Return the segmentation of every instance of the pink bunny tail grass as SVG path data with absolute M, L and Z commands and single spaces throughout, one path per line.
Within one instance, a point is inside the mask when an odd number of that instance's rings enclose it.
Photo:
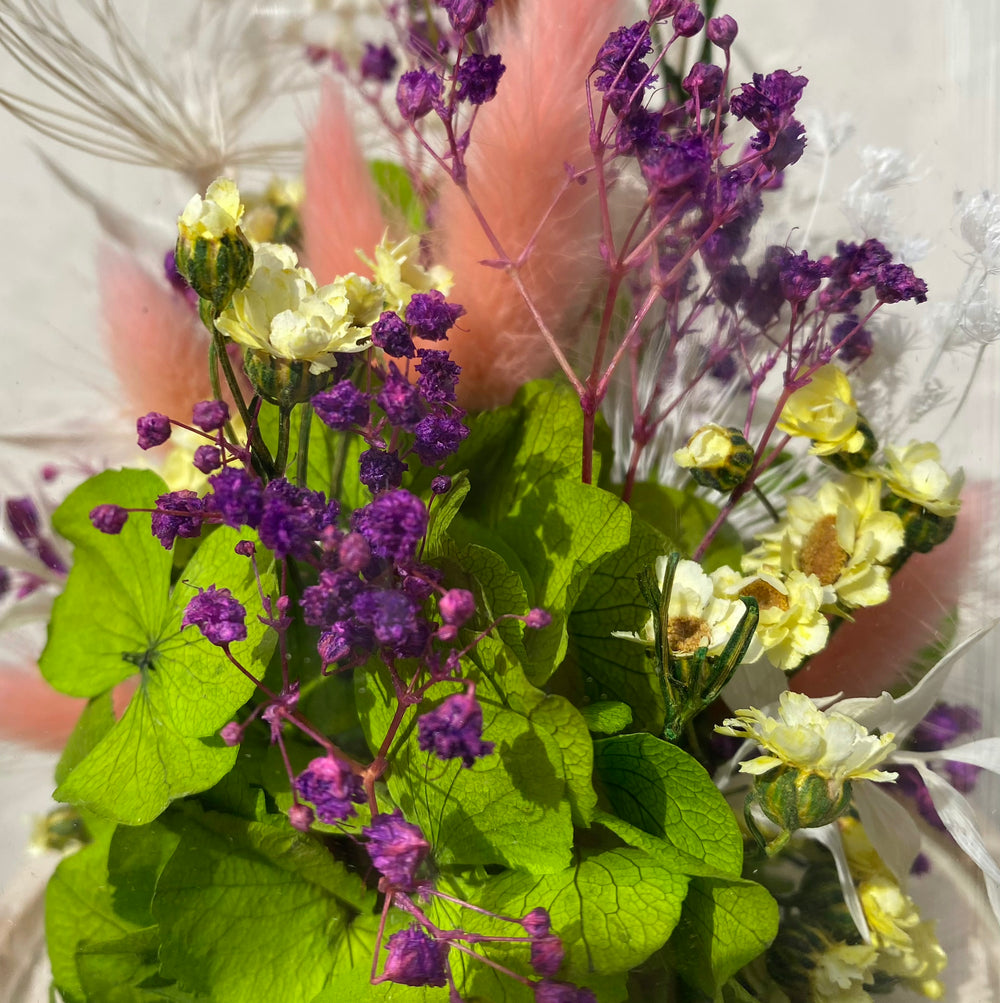
M 208 370 L 209 337 L 197 315 L 182 297 L 152 276 L 132 258 L 114 248 L 106 247 L 102 250 L 99 268 L 100 293 L 106 340 L 112 364 L 124 394 L 124 405 L 130 415 L 158 411 L 181 420 L 189 419 L 193 404 L 212 396 Z
M 366 163 L 354 140 L 355 128 L 347 113 L 341 92 L 336 84 L 329 80 L 324 83 L 317 120 L 308 134 L 304 170 L 305 196 L 302 208 L 303 259 L 321 284 L 332 281 L 336 276 L 358 271 L 361 264 L 356 252 L 358 248 L 371 257 L 385 229 L 378 197 Z
M 605 0 L 521 0 L 510 17 L 504 17 L 494 45 L 507 67 L 494 100 L 480 108 L 467 158 L 469 188 L 508 256 L 517 260 L 566 181 L 566 164 L 582 169 L 591 162 L 585 81 L 599 48 L 609 33 L 625 21 L 619 4 Z M 451 355 L 463 368 L 458 390 L 463 406 L 480 408 L 507 402 L 522 383 L 550 372 L 556 363 L 535 321 L 507 273 L 480 263 L 498 256 L 461 192 L 449 183 L 441 194 L 438 260 L 454 272 L 455 284 L 448 298 L 465 306 L 467 313 L 450 336 Z M 591 179 L 564 192 L 539 233 L 521 275 L 542 319 L 565 347 L 577 337 L 588 307 L 586 290 L 600 266 L 598 251 L 600 224 L 597 186 Z
M 0 665 L 0 738 L 42 751 L 59 751 L 64 747 L 86 704 L 86 699 L 67 696 L 52 689 L 34 667 L 24 668 Z M 136 687 L 137 677 L 133 677 L 116 687 L 113 694 L 115 716 L 120 718 Z
M 876 696 L 903 681 L 922 649 L 934 643 L 964 593 L 974 586 L 975 579 L 983 572 L 984 541 L 988 535 L 997 500 L 996 488 L 981 484 L 968 486 L 963 496 L 963 507 L 951 537 L 929 554 L 915 554 L 891 580 L 891 598 L 883 605 L 855 611 L 853 623 L 845 623 L 835 634 L 828 647 L 791 680 L 791 688 L 815 697 L 828 696 L 842 691 L 847 696 Z

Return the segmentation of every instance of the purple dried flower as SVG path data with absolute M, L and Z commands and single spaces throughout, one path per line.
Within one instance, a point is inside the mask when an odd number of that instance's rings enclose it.
M 552 617 L 546 610 L 539 608 L 533 608 L 525 617 L 525 624 L 528 628 L 535 629 L 541 629 L 550 625 L 552 621 Z
M 800 159 L 804 151 L 806 143 L 804 126 L 797 120 L 793 118 L 773 136 L 773 142 L 766 138 L 766 134 L 760 132 L 750 143 L 756 149 L 763 149 L 762 162 L 769 170 L 777 174 Z
M 312 626 L 327 627 L 350 616 L 354 599 L 362 589 L 362 584 L 356 573 L 346 570 L 334 571 L 324 570 L 320 574 L 318 583 L 303 590 L 300 603 L 305 623 Z
M 401 374 L 396 364 L 390 361 L 383 385 L 376 398 L 377 402 L 385 413 L 390 423 L 410 432 L 423 416 L 424 410 L 418 390 Z
M 917 725 L 912 733 L 908 747 L 918 751 L 934 751 L 948 747 L 964 734 L 976 731 L 981 725 L 981 718 L 979 713 L 974 707 L 966 705 L 950 705 L 941 703 L 932 708 L 924 718 Z
M 163 414 L 156 412 L 151 412 L 137 419 L 136 425 L 138 438 L 138 444 L 144 451 L 160 445 L 169 440 L 171 433 L 171 425 L 169 419 Z
M 395 358 L 413 358 L 415 349 L 407 324 L 393 311 L 384 311 L 372 327 L 372 343 L 377 347 L 383 350 L 386 354 Z
M 443 621 L 447 624 L 460 627 L 471 618 L 476 609 L 475 600 L 473 594 L 467 590 L 455 588 L 447 591 L 438 601 L 438 608 Z
M 367 567 L 371 560 L 371 550 L 366 540 L 360 533 L 352 532 L 345 535 L 338 548 L 338 558 L 343 568 L 354 573 L 359 573 Z
M 339 505 L 335 500 L 327 503 L 323 494 L 298 487 L 283 479 L 270 481 L 264 491 L 264 504 L 259 530 L 262 543 L 271 550 L 279 560 L 289 556 L 302 560 L 308 557 L 314 545 L 326 527 L 335 526 L 339 512 Z
M 401 76 L 397 86 L 396 100 L 399 111 L 405 121 L 412 123 L 426 115 L 439 104 L 442 86 L 440 77 L 427 69 L 419 68 L 405 73 Z
M 246 610 L 240 602 L 234 598 L 228 588 L 218 589 L 214 584 L 191 599 L 186 608 L 182 621 L 182 629 L 192 625 L 197 626 L 203 634 L 212 644 L 223 647 L 235 641 L 243 640 L 247 637 L 246 618 Z
M 871 333 L 865 328 L 859 328 L 859 319 L 857 315 L 852 313 L 847 315 L 833 327 L 831 334 L 831 343 L 837 347 L 838 356 L 846 362 L 850 362 L 867 359 L 871 354 L 873 349 L 873 341 Z
M 485 23 L 487 12 L 493 5 L 494 0 L 439 0 L 440 5 L 447 13 L 452 27 L 458 34 L 463 35 L 476 30 Z
M 301 832 L 308 832 L 312 825 L 315 818 L 315 814 L 312 808 L 306 805 L 296 803 L 290 806 L 288 813 L 289 821 L 293 828 Z
M 693 136 L 676 141 L 663 135 L 641 155 L 640 164 L 644 178 L 652 191 L 662 194 L 669 192 L 673 199 L 685 192 L 700 192 L 708 181 L 711 165 L 711 155 L 707 147 L 707 136 Z
M 447 698 L 437 709 L 421 716 L 418 720 L 419 747 L 423 752 L 434 752 L 442 761 L 461 757 L 464 767 L 470 768 L 476 759 L 492 754 L 495 743 L 482 741 L 483 716 L 482 710 L 473 693 L 457 693 Z
M 362 780 L 350 768 L 348 764 L 333 756 L 324 756 L 312 760 L 295 781 L 295 789 L 300 796 L 315 805 L 317 817 L 325 824 L 333 824 L 356 814 L 355 804 L 363 803 L 365 798 Z
M 927 300 L 927 286 L 924 280 L 917 278 L 910 267 L 901 263 L 883 265 L 879 268 L 875 286 L 875 292 L 878 299 L 886 303 L 914 300 L 919 304 Z
M 711 64 L 696 62 L 682 82 L 683 89 L 697 99 L 702 108 L 715 101 L 721 91 L 725 73 L 721 67 Z
M 439 341 L 447 338 L 447 333 L 459 318 L 467 311 L 459 304 L 448 303 L 440 290 L 432 290 L 426 293 L 415 293 L 406 308 L 405 315 L 406 322 L 411 326 L 414 336 L 431 341 Z
M 447 984 L 446 969 L 447 943 L 435 940 L 418 927 L 412 927 L 393 934 L 387 941 L 388 956 L 384 968 L 383 978 L 394 983 L 417 987 L 423 986 L 442 987 Z
M 748 120 L 761 131 L 772 135 L 777 133 L 788 121 L 808 82 L 808 78 L 791 74 L 785 70 L 778 70 L 766 75 L 753 73 L 752 83 L 743 84 L 740 91 L 733 94 L 730 100 L 730 108 L 735 118 Z
M 352 604 L 352 612 L 360 624 L 371 629 L 375 640 L 379 645 L 393 649 L 405 645 L 418 629 L 418 605 L 401 591 L 390 589 L 368 589 L 357 593 Z
M 219 448 L 207 444 L 198 447 L 195 451 L 193 461 L 193 465 L 200 471 L 205 474 L 210 474 L 222 466 L 222 458 Z
M 369 838 L 368 851 L 374 865 L 390 885 L 405 891 L 413 891 L 416 886 L 416 871 L 429 853 L 430 847 L 418 826 L 405 822 L 400 810 L 396 809 L 392 814 L 380 814 L 375 817 L 370 826 L 363 828 L 363 834 Z
M 243 730 L 242 726 L 235 722 L 229 722 L 221 729 L 219 734 L 225 745 L 232 747 L 239 745 L 242 741 L 243 737 Z
M 431 404 L 453 403 L 456 399 L 455 389 L 462 368 L 450 359 L 449 351 L 421 348 L 416 351 L 420 359 L 415 368 L 419 375 L 416 384 L 418 392 L 425 402 Z
M 450 491 L 452 484 L 452 478 L 446 475 L 440 475 L 433 478 L 431 482 L 431 490 L 434 495 L 442 495 Z
M 399 459 L 398 452 L 394 450 L 388 452 L 372 447 L 361 454 L 359 458 L 359 480 L 375 495 L 392 488 L 399 488 L 403 475 L 409 465 Z
M 539 937 L 547 935 L 551 929 L 551 917 L 547 910 L 542 907 L 537 907 L 532 910 L 522 919 L 521 924 L 529 935 L 531 937 Z
M 779 279 L 783 296 L 790 302 L 802 302 L 818 289 L 822 279 L 830 275 L 830 266 L 820 261 L 810 260 L 808 252 L 803 251 L 797 255 L 789 253 L 779 271 Z
M 535 1003 L 597 1003 L 597 999 L 591 990 L 583 988 L 570 984 L 544 979 L 534 985 Z
M 431 414 L 421 420 L 414 429 L 415 435 L 414 449 L 423 464 L 427 466 L 432 466 L 439 463 L 457 451 L 463 440 L 469 436 L 469 429 L 464 426 L 459 416 Z
M 363 79 L 372 80 L 380 82 L 388 82 L 392 77 L 397 65 L 397 60 L 391 49 L 385 44 L 377 47 L 369 42 L 365 42 L 365 49 L 360 61 L 360 71 Z
M 114 535 L 120 533 L 128 518 L 129 512 L 123 507 L 111 504 L 103 504 L 95 508 L 88 514 L 93 526 L 103 533 Z
M 193 409 L 192 423 L 197 427 L 207 432 L 215 431 L 221 428 L 229 418 L 229 408 L 225 402 L 218 400 L 208 400 L 196 404 Z
M 697 4 L 697 3 L 687 3 L 674 15 L 673 24 L 675 33 L 681 37 L 691 37 L 700 32 L 705 23 L 705 18 Z
M 738 25 L 734 18 L 729 15 L 723 15 L 709 20 L 707 34 L 710 41 L 721 49 L 726 50 L 730 48 L 738 33 Z
M 553 934 L 547 934 L 532 940 L 530 951 L 530 962 L 535 971 L 541 976 L 552 977 L 557 973 L 565 957 L 565 953 L 561 939 Z
M 236 529 L 246 526 L 256 529 L 259 525 L 263 511 L 263 489 L 259 480 L 244 468 L 228 467 L 224 470 L 208 479 L 213 492 L 205 498 L 206 507 L 219 516 L 224 524 Z
M 311 402 L 315 412 L 322 422 L 334 430 L 343 431 L 348 430 L 355 426 L 366 426 L 369 420 L 370 410 L 369 396 L 354 386 L 351 381 L 344 379 L 334 386 L 313 396 Z
M 649 7 L 649 19 L 652 21 L 659 21 L 673 16 L 677 11 L 682 0 L 651 0 Z
M 652 50 L 647 22 L 641 21 L 627 27 L 622 27 L 611 33 L 599 51 L 593 70 L 596 75 L 594 85 L 598 91 L 605 93 L 612 108 L 618 113 L 624 110 L 636 89 L 648 75 L 648 67 L 642 59 Z M 653 84 L 650 79 L 643 87 Z
M 362 509 L 356 510 L 353 516 L 354 528 L 364 536 L 375 556 L 403 563 L 412 561 L 417 545 L 427 530 L 427 511 L 422 501 L 408 491 L 398 489 L 384 494 Z
M 347 658 L 351 653 L 353 648 L 358 645 L 358 630 L 348 621 L 342 621 L 334 624 L 321 635 L 317 644 L 317 650 L 324 668 L 329 665 Z M 363 645 L 366 651 L 370 645 Z
M 235 545 L 234 552 L 240 556 L 249 557 L 254 557 L 256 549 L 254 542 L 247 540 L 242 540 Z
M 158 497 L 156 511 L 152 514 L 151 527 L 153 535 L 157 537 L 165 549 L 170 549 L 176 537 L 194 538 L 200 535 L 202 523 L 206 513 L 205 500 L 198 497 L 194 491 L 182 490 L 176 492 L 166 493 Z
M 475 107 L 488 102 L 496 96 L 499 81 L 506 69 L 499 55 L 483 55 L 473 52 L 461 62 L 456 71 L 456 94 L 459 100 L 467 101 Z

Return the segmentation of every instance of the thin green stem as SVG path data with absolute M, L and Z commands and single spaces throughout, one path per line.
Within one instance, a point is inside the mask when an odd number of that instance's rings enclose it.
M 309 447 L 313 411 L 311 403 L 306 402 L 302 407 L 300 414 L 300 423 L 298 439 L 297 471 L 296 478 L 298 486 L 303 488 L 307 486 Z
M 290 436 L 290 425 L 292 408 L 286 405 L 279 404 L 279 417 L 278 440 L 274 464 L 276 476 L 283 476 L 287 461 Z

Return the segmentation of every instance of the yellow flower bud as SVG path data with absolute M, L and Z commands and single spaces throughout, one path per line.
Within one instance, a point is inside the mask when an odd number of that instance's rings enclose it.
M 673 459 L 680 466 L 689 470 L 694 480 L 700 485 L 729 493 L 743 482 L 753 463 L 754 452 L 740 430 L 710 423 L 700 427 L 688 441 L 686 446 L 674 452 Z

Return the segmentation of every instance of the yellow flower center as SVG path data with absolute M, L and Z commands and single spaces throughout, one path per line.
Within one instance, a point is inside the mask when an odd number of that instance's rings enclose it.
M 689 616 L 679 616 L 668 619 L 667 638 L 670 651 L 677 654 L 686 655 L 692 654 L 700 648 L 709 646 L 711 639 L 711 631 L 709 625 L 703 620 L 697 617 Z
M 837 532 L 837 519 L 835 515 L 827 515 L 815 523 L 804 540 L 799 555 L 799 565 L 804 574 L 814 574 L 823 586 L 832 585 L 837 581 L 849 558 L 849 554 L 840 547 Z
M 740 595 L 756 599 L 761 610 L 776 608 L 786 612 L 789 608 L 788 597 L 763 580 L 758 578 L 746 586 L 741 590 Z

